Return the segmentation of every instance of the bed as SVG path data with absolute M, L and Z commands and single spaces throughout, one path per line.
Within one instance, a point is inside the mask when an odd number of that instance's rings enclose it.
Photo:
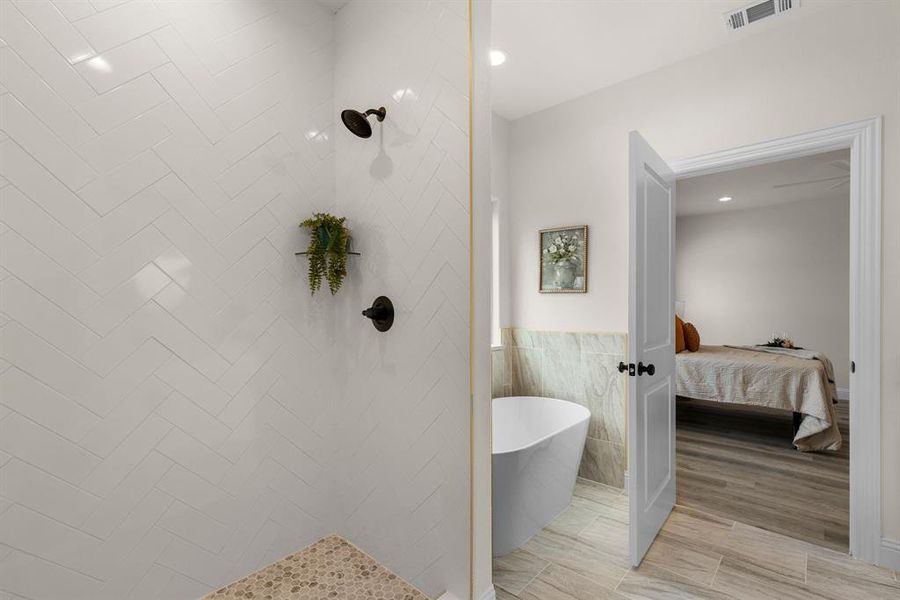
M 701 400 L 758 406 L 795 412 L 795 434 L 793 442 L 797 449 L 803 451 L 836 450 L 841 449 L 842 439 L 838 427 L 835 407 L 836 395 L 832 365 L 827 357 L 813 351 L 755 346 L 718 346 L 702 345 L 697 352 L 682 351 L 676 355 L 676 395 Z

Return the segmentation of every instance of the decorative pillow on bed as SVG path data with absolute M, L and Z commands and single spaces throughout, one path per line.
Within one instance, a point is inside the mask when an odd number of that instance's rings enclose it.
M 675 317 L 675 338 L 676 354 L 683 352 L 686 348 L 685 338 L 683 329 L 684 323 L 682 319 L 677 315 Z
M 692 323 L 684 323 L 683 326 L 684 338 L 685 346 L 688 351 L 695 352 L 699 350 L 700 346 L 700 338 L 699 333 L 696 328 Z

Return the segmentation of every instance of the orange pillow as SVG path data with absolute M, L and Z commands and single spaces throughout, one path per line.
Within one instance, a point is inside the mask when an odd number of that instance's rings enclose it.
M 687 350 L 694 352 L 698 351 L 700 347 L 700 338 L 699 333 L 696 328 L 692 323 L 684 323 L 683 327 L 685 344 Z
M 684 332 L 683 328 L 684 324 L 683 320 L 677 315 L 675 317 L 675 338 L 676 354 L 684 351 L 686 347 Z

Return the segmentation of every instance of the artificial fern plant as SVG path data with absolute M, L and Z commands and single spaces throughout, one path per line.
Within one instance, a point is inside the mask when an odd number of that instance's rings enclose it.
M 328 286 L 333 296 L 339 290 L 346 275 L 346 263 L 349 241 L 349 230 L 344 226 L 345 217 L 339 218 L 327 213 L 316 213 L 314 216 L 301 222 L 299 226 L 309 230 L 311 235 L 307 253 L 309 261 L 308 276 L 310 290 L 313 294 L 321 288 L 321 282 L 323 277 L 327 280 Z

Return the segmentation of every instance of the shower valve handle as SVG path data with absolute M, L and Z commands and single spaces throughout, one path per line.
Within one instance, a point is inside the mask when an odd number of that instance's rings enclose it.
M 371 307 L 362 311 L 362 315 L 372 320 L 374 327 L 379 331 L 384 332 L 390 329 L 394 320 L 394 310 L 392 302 L 386 296 L 380 296 L 374 300 Z
M 387 316 L 388 312 L 384 306 L 373 306 L 362 311 L 362 315 L 370 319 L 374 320 L 378 320 L 382 319 Z

